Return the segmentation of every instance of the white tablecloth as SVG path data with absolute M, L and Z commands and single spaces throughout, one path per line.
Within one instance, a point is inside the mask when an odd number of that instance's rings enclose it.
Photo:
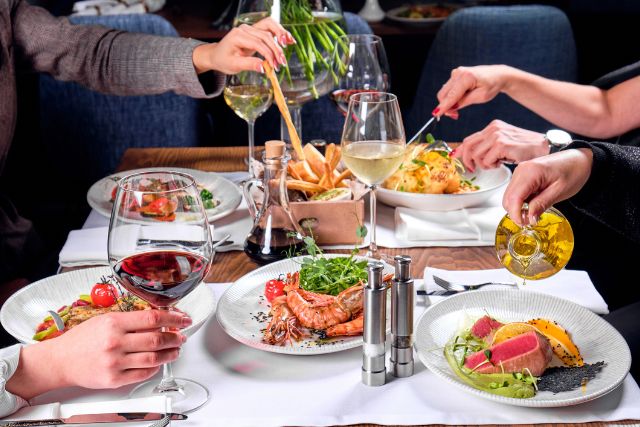
M 361 349 L 355 349 L 320 356 L 292 356 L 269 353 L 253 349 L 237 342 L 224 333 L 215 318 L 211 318 L 185 345 L 180 359 L 174 366 L 174 375 L 196 379 L 210 388 L 213 398 L 208 405 L 189 416 L 189 420 L 174 425 L 204 426 L 268 426 L 291 425 L 312 426 L 363 423 L 396 424 L 498 424 L 609 421 L 625 419 L 640 419 L 640 390 L 632 377 L 628 376 L 620 387 L 604 397 L 578 406 L 552 409 L 519 408 L 495 403 L 467 394 L 428 371 L 416 358 L 416 374 L 409 378 L 392 380 L 382 387 L 366 387 L 361 382 Z M 130 387 L 112 391 L 89 392 L 77 390 L 58 391 L 39 397 L 36 402 L 107 400 L 118 396 L 125 397 Z M 228 284 L 209 284 L 218 297 L 227 288 Z M 426 307 L 417 306 L 416 320 Z

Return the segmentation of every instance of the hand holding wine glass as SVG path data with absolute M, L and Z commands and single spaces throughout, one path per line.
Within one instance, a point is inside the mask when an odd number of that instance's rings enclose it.
M 382 92 L 365 92 L 351 95 L 342 137 L 343 161 L 353 174 L 371 189 L 370 196 L 371 233 L 368 256 L 377 257 L 376 234 L 376 187 L 395 172 L 402 162 L 405 148 L 406 139 L 397 97 L 393 94 Z
M 211 236 L 205 210 L 194 179 L 190 175 L 174 172 L 141 172 L 122 178 L 119 182 L 109 227 L 108 250 L 109 262 L 120 284 L 128 291 L 151 304 L 154 309 L 169 310 L 182 298 L 189 294 L 202 282 L 209 270 L 212 253 Z M 168 362 L 164 367 L 162 381 L 158 384 L 152 381 L 142 384 L 132 391 L 131 397 L 145 397 L 157 394 L 167 395 L 172 398 L 172 411 L 186 413 L 203 406 L 209 400 L 209 391 L 203 386 L 191 380 L 173 377 L 171 366 Z

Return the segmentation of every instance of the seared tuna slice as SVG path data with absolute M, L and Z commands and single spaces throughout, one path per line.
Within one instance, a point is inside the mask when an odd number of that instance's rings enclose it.
M 502 323 L 494 319 L 487 315 L 486 315 L 476 321 L 472 327 L 471 332 L 475 337 L 479 338 L 484 339 L 490 335 L 503 325 Z
M 465 361 L 465 367 L 479 373 L 499 373 L 503 371 L 511 373 L 516 372 L 524 372 L 526 367 L 534 376 L 541 376 L 551 361 L 552 357 L 552 350 L 547 339 L 537 332 L 532 331 L 517 336 L 502 342 L 491 347 L 487 350 L 483 350 L 468 356 Z M 486 358 L 490 355 L 490 359 Z

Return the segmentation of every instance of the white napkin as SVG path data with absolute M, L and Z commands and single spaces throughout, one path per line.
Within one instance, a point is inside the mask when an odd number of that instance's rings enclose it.
M 71 231 L 59 255 L 59 264 L 64 267 L 70 267 L 84 265 L 108 265 L 107 243 L 108 239 L 108 227 L 99 227 Z M 115 232 L 120 236 L 117 240 L 119 246 L 114 249 L 114 254 L 124 256 L 133 252 L 139 239 L 168 240 L 175 238 L 187 241 L 201 241 L 201 228 L 186 224 L 160 224 L 144 227 L 134 224 L 126 224 L 118 227 Z M 215 227 L 211 226 L 212 233 Z
M 89 414 L 96 414 L 118 412 L 151 412 L 166 413 L 171 412 L 171 405 L 170 400 L 165 396 L 153 396 L 146 398 L 131 399 L 121 400 L 99 401 L 80 403 L 66 403 L 68 404 L 54 403 L 31 406 L 24 408 L 2 421 L 17 420 L 35 420 L 57 418 L 66 418 L 74 415 Z
M 415 375 L 401 379 L 388 376 L 388 383 L 380 387 L 366 387 L 361 382 L 362 350 L 358 348 L 322 355 L 307 357 L 271 353 L 252 348 L 233 339 L 224 332 L 213 316 L 202 328 L 187 341 L 180 359 L 174 365 L 174 373 L 182 377 L 197 379 L 210 387 L 214 394 L 212 401 L 201 409 L 189 415 L 189 426 L 199 427 L 218 426 L 232 427 L 300 425 L 315 426 L 360 424 L 403 425 L 445 424 L 456 425 L 539 423 L 559 423 L 640 419 L 640 390 L 632 377 L 628 376 L 620 387 L 599 399 L 576 406 L 561 408 L 526 408 L 500 404 L 474 396 L 450 384 L 425 368 L 416 356 L 415 361 Z M 218 298 L 230 284 L 210 283 Z M 267 398 L 276 394 L 278 402 L 286 402 L 280 410 L 274 410 L 273 399 Z M 417 304 L 414 318 L 417 322 L 426 307 Z
M 593 284 L 589 276 L 585 271 L 569 270 L 562 270 L 555 275 L 543 280 L 529 281 L 523 286 L 519 286 L 520 290 L 539 292 L 569 300 L 585 307 L 598 314 L 607 314 L 609 311 L 606 303 Z M 445 270 L 427 267 L 424 272 L 424 287 L 428 292 L 444 290 L 433 282 L 433 275 L 449 281 L 467 284 L 475 284 L 487 282 L 516 282 L 515 277 L 505 269 L 458 271 Z M 505 289 L 504 286 L 489 286 L 481 287 L 478 291 L 493 289 Z M 444 298 L 437 296 L 429 296 L 434 302 Z
M 494 244 L 495 232 L 498 224 L 505 212 L 503 208 L 497 207 L 472 208 L 445 212 L 423 211 L 408 208 L 400 207 L 395 209 L 396 238 L 411 241 L 423 241 L 448 246 L 471 245 L 478 246 L 482 245 L 489 246 Z

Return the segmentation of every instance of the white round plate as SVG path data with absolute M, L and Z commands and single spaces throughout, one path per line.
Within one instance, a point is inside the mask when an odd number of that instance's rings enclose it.
M 416 329 L 416 347 L 419 358 L 430 370 L 443 379 L 474 395 L 498 402 L 517 406 L 538 407 L 555 407 L 575 405 L 595 399 L 615 389 L 623 381 L 630 369 L 631 357 L 629 348 L 623 337 L 608 323 L 597 315 L 583 307 L 564 299 L 529 291 L 513 290 L 490 290 L 481 292 L 468 292 L 452 296 L 430 307 L 419 320 Z M 488 314 L 501 322 L 525 321 L 535 318 L 547 318 L 555 321 L 568 330 L 581 352 L 586 363 L 605 362 L 605 366 L 596 377 L 588 382 L 585 391 L 581 389 L 556 394 L 546 391 L 537 393 L 533 398 L 523 399 L 504 397 L 473 388 L 458 378 L 450 368 L 443 353 L 443 346 L 454 337 L 465 318 L 474 320 Z
M 267 317 L 270 309 L 270 305 L 263 295 L 266 282 L 283 274 L 299 271 L 303 256 L 279 261 L 262 267 L 247 274 L 232 284 L 225 292 L 219 300 L 216 312 L 216 316 L 223 330 L 232 337 L 242 343 L 254 348 L 271 352 L 295 355 L 312 355 L 336 352 L 356 347 L 361 346 L 363 341 L 361 336 L 349 337 L 337 337 L 332 339 L 321 341 L 314 337 L 297 342 L 292 345 L 278 346 L 262 342 L 263 330 L 271 319 Z M 390 265 L 385 263 L 383 274 L 393 273 L 395 269 Z M 349 255 L 325 254 L 331 258 Z M 366 259 L 361 256 L 356 259 Z
M 99 267 L 72 271 L 48 277 L 33 283 L 15 293 L 5 302 L 0 311 L 0 321 L 4 329 L 22 343 L 36 343 L 32 338 L 36 328 L 48 315 L 47 310 L 56 310 L 62 306 L 71 304 L 82 294 L 89 294 L 94 284 L 103 276 L 108 276 L 113 273 L 110 267 Z M 182 334 L 191 335 L 200 328 L 215 309 L 215 300 L 212 290 L 204 284 L 200 284 L 177 304 L 177 308 L 187 313 L 193 320 L 193 324 L 182 330 Z
M 112 190 L 117 184 L 113 177 L 119 177 L 120 178 L 131 174 L 143 172 L 166 172 L 173 171 L 188 174 L 194 177 L 195 181 L 210 191 L 213 195 L 214 199 L 219 200 L 220 204 L 214 208 L 206 210 L 208 219 L 211 222 L 224 217 L 235 211 L 242 199 L 242 195 L 237 185 L 220 175 L 215 173 L 183 168 L 159 167 L 155 168 L 145 168 L 125 171 L 111 175 L 101 179 L 92 185 L 87 194 L 87 200 L 89 205 L 99 213 L 108 218 L 111 216 L 112 208 L 113 204 L 110 199 Z M 136 222 L 135 218 L 130 222 Z M 175 220 L 180 221 L 179 217 Z
M 467 193 L 457 194 L 427 194 L 404 192 L 382 188 L 378 188 L 376 195 L 381 202 L 394 207 L 406 207 L 426 211 L 448 211 L 466 208 L 480 205 L 489 199 L 505 185 L 508 183 L 511 177 L 511 172 L 506 166 L 502 165 L 499 168 L 487 170 L 480 169 L 473 173 L 467 171 L 462 175 L 467 179 L 473 179 L 473 184 L 480 186 L 479 190 Z
M 406 5 L 395 8 L 389 10 L 385 13 L 385 17 L 390 20 L 402 24 L 416 26 L 428 26 L 442 23 L 448 17 L 438 17 L 416 18 L 411 18 L 400 15 L 404 14 L 410 7 Z M 457 9 L 461 7 L 459 6 L 444 5 L 452 8 L 451 14 Z M 437 3 L 428 3 L 430 4 L 416 5 L 417 6 L 431 6 L 440 5 Z

